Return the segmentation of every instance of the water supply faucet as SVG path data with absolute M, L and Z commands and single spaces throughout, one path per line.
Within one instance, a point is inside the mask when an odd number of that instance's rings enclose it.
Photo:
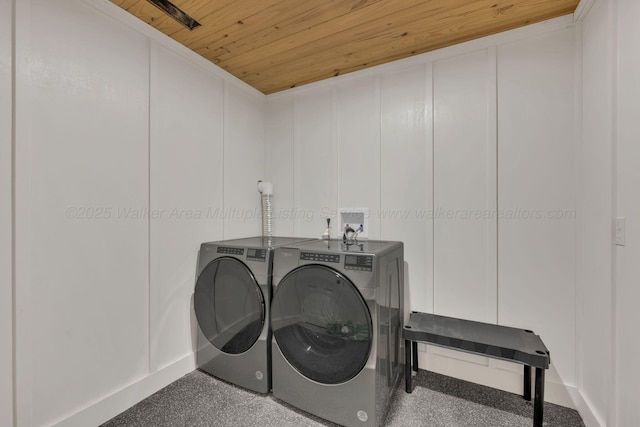
M 348 243 L 353 243 L 357 242 L 357 238 L 359 234 L 363 232 L 363 226 L 362 224 L 356 229 L 355 230 L 347 224 L 346 223 L 343 238 L 343 242 Z
M 343 238 L 343 242 L 348 243 L 346 242 L 351 242 L 353 238 L 353 233 L 354 235 L 355 231 L 353 228 L 351 228 L 349 224 L 346 224 L 344 229 Z
M 357 239 L 358 235 L 364 231 L 363 229 L 363 225 L 361 223 L 360 225 L 355 231 L 352 237 L 352 239 L 354 242 L 358 240 Z

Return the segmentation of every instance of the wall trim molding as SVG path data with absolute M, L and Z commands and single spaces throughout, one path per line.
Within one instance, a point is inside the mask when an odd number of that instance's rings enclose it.
M 104 398 L 53 424 L 56 427 L 66 427 L 100 425 L 156 392 L 195 369 L 195 354 L 189 354 L 181 359 L 143 378 Z
M 573 15 L 575 22 L 582 22 L 596 2 L 598 0 L 580 0 L 580 1 Z
M 586 427 L 606 427 L 607 423 L 592 409 L 593 407 L 590 403 L 588 399 L 585 398 L 582 393 L 578 391 L 576 398 L 576 408 L 582 418 L 584 422 Z
M 0 284 L 0 339 L 3 344 L 0 350 L 0 426 L 14 426 L 15 380 L 14 370 L 15 362 L 14 353 L 15 349 L 14 268 L 14 227 L 15 217 L 14 206 L 15 164 L 14 129 L 14 99 L 15 95 L 14 86 L 14 60 L 13 35 L 15 27 L 14 22 L 14 0 L 0 0 L 0 196 Z

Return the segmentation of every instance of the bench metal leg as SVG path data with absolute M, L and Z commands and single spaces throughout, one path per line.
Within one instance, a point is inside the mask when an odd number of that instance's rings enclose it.
M 413 362 L 413 371 L 417 372 L 419 371 L 418 362 L 418 350 L 417 345 L 418 345 L 417 341 L 412 341 Z
M 408 340 L 405 340 L 405 389 L 406 393 L 412 393 L 412 379 L 411 364 L 412 342 Z
M 543 427 L 543 416 L 544 394 L 545 370 L 541 368 L 535 368 L 535 389 L 534 412 L 534 419 L 533 423 L 534 427 Z
M 524 389 L 523 396 L 525 400 L 530 401 L 531 401 L 531 366 L 527 365 L 524 365 Z

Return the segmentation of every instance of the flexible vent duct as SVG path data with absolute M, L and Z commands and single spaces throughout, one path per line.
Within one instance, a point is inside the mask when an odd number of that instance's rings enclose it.
M 258 181 L 258 190 L 261 194 L 262 204 L 262 231 L 263 237 L 271 238 L 273 235 L 272 210 L 272 203 L 273 187 L 270 182 L 266 182 Z
M 168 0 L 147 0 L 156 6 L 174 19 L 178 22 L 183 25 L 190 30 L 200 26 L 201 24 L 182 10 Z

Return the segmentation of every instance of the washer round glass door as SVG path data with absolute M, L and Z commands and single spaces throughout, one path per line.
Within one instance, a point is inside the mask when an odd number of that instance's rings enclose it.
M 239 260 L 228 257 L 221 257 L 209 263 L 201 273 L 196 284 L 194 301 L 195 311 L 198 323 L 204 335 L 217 349 L 229 354 L 240 354 L 252 347 L 259 337 L 265 323 L 265 309 L 263 295 L 255 278 L 247 266 Z
M 328 267 L 319 265 L 307 265 L 298 268 L 286 275 L 277 287 L 271 309 L 271 324 L 273 333 L 280 350 L 288 362 L 299 372 L 306 377 L 323 384 L 336 384 L 345 382 L 356 376 L 365 367 L 372 345 L 372 322 L 368 308 L 360 293 L 350 280 L 340 273 Z

